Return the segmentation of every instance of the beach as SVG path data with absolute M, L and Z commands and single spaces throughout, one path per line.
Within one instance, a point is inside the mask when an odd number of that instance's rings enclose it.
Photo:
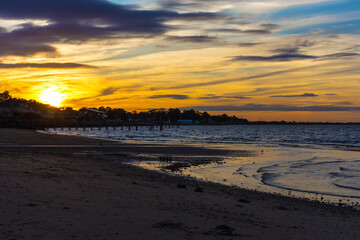
M 86 138 L 43 134 L 30 130 L 8 129 L 0 129 L 0 207 L 0 239 L 360 239 L 360 212 L 353 209 L 232 187 L 209 182 L 203 182 L 183 177 L 178 177 L 147 170 L 127 164 L 133 153 L 156 154 L 178 153 L 197 154 L 208 154 L 213 151 L 220 155 L 223 150 L 210 150 L 193 147 L 150 144 L 123 144 L 118 142 Z

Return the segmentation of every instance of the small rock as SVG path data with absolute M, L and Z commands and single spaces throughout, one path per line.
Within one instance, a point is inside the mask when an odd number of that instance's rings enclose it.
M 37 207 L 39 205 L 31 203 L 29 204 L 28 204 L 25 206 L 32 207 Z
M 279 206 L 278 209 L 283 210 L 288 210 L 288 208 L 284 206 Z
M 151 227 L 156 228 L 163 228 L 178 229 L 182 227 L 182 223 L 178 222 L 174 222 L 170 220 L 166 220 L 153 224 L 153 226 Z
M 202 188 L 199 187 L 195 187 L 197 188 L 193 191 L 198 192 L 203 192 Z
M 250 203 L 250 201 L 246 199 L 238 199 L 239 202 L 246 203 Z
M 235 229 L 229 226 L 225 225 L 218 225 L 217 228 L 216 226 L 212 232 L 218 235 L 232 236 L 236 236 L 236 234 L 234 232 Z
M 178 189 L 179 188 L 181 188 L 185 189 L 186 187 L 186 185 L 184 184 L 177 184 Z

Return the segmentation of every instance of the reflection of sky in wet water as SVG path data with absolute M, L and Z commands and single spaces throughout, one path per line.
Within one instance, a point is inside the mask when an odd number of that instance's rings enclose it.
M 360 159 L 359 152 L 350 151 L 315 149 L 307 149 L 287 147 L 258 148 L 260 155 L 251 157 L 224 158 L 224 164 L 213 163 L 190 167 L 182 170 L 182 175 L 189 176 L 204 180 L 217 182 L 229 185 L 234 185 L 251 189 L 256 189 L 260 191 L 271 192 L 298 197 L 302 197 L 333 202 L 354 203 L 360 202 Z M 170 163 L 155 161 L 145 161 L 136 164 L 142 167 L 158 170 Z M 245 144 L 242 149 L 246 148 Z
M 184 169 L 183 174 L 202 179 L 264 191 L 273 192 L 299 197 L 305 197 L 313 199 L 323 197 L 327 201 L 335 202 L 348 200 L 354 203 L 360 201 L 360 152 L 350 150 L 360 150 L 360 126 L 340 125 L 332 125 L 330 126 L 182 126 L 178 128 L 164 128 L 164 131 L 150 131 L 147 127 L 139 128 L 139 131 L 118 128 L 114 131 L 110 129 L 84 129 L 65 129 L 49 130 L 50 133 L 66 134 L 119 140 L 126 142 L 157 142 L 194 144 L 211 148 L 241 150 L 256 150 L 261 154 L 252 157 L 224 156 L 226 164 L 203 164 Z M 158 156 L 149 156 L 141 158 L 148 161 L 137 163 L 143 167 L 155 169 L 166 163 L 159 163 Z M 185 154 L 185 156 L 173 156 L 174 160 L 179 161 L 190 158 L 194 161 L 202 161 L 199 155 L 195 158 Z
M 283 147 L 281 148 L 268 148 L 259 156 L 247 159 L 245 158 L 233 161 L 228 161 L 227 164 L 220 166 L 213 166 L 209 165 L 185 170 L 184 173 L 199 178 L 220 182 L 226 181 L 226 183 L 263 191 L 274 192 L 301 197 L 306 197 L 312 199 L 324 197 L 324 199 L 334 202 L 348 200 L 354 203 L 360 201 L 360 159 L 359 152 L 342 151 L 338 150 L 307 149 Z

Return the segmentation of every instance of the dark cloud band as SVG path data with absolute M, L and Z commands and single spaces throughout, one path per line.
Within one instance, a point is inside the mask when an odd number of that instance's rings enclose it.
M 198 35 L 200 36 L 167 36 L 165 40 L 170 41 L 176 42 L 193 43 L 205 43 L 218 42 L 220 38 L 208 36 L 202 35 Z
M 176 94 L 172 95 L 154 95 L 147 98 L 152 99 L 169 99 L 182 100 L 189 99 L 189 96 L 187 95 L 181 95 Z
M 314 93 L 302 93 L 304 94 L 294 95 L 275 95 L 270 97 L 274 97 L 287 98 L 300 97 L 316 97 L 320 96 Z
M 360 111 L 360 107 L 354 106 L 344 106 L 322 105 L 304 106 L 282 105 L 276 105 L 254 104 L 250 103 L 248 104 L 236 106 L 232 105 L 208 106 L 195 106 L 187 107 L 186 109 L 190 108 L 195 109 L 199 111 L 276 111 L 285 112 L 298 111 L 305 112 L 303 111 L 312 112 L 327 112 L 350 111 Z
M 197 99 L 204 99 L 202 100 L 213 99 L 252 99 L 249 97 L 239 96 L 225 95 L 221 96 L 213 94 L 208 94 L 205 96 L 200 97 Z
M 266 56 L 237 56 L 233 58 L 232 57 L 232 61 L 290 61 L 297 60 L 310 59 L 314 59 L 318 58 L 315 56 L 300 54 L 276 54 L 278 55 Z
M 96 68 L 96 67 L 89 65 L 74 63 L 22 63 L 6 64 L 0 63 L 0 69 L 7 69 L 26 68 L 32 68 L 51 69 L 64 69 L 83 68 Z
M 18 29 L 8 32 L 3 28 L 0 29 L 0 56 L 7 56 L 11 55 L 20 56 L 30 56 L 39 53 L 44 53 L 56 56 L 57 54 L 56 49 L 51 45 L 55 43 L 75 43 L 80 44 L 88 41 L 95 40 L 131 38 L 149 38 L 165 34 L 171 27 L 165 23 L 172 20 L 200 21 L 214 19 L 218 19 L 221 15 L 214 13 L 180 13 L 163 10 L 138 10 L 132 7 L 116 4 L 103 0 L 30 0 L 13 0 L 9 1 L 0 1 L 0 18 L 5 19 L 30 20 L 42 20 L 48 24 L 39 26 L 28 23 L 20 25 Z

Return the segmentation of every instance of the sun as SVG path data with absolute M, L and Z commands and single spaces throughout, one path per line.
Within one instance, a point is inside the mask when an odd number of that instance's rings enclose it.
M 41 102 L 51 105 L 51 106 L 60 107 L 62 102 L 63 98 L 62 94 L 56 89 L 52 88 L 47 88 L 43 90 L 39 98 Z

